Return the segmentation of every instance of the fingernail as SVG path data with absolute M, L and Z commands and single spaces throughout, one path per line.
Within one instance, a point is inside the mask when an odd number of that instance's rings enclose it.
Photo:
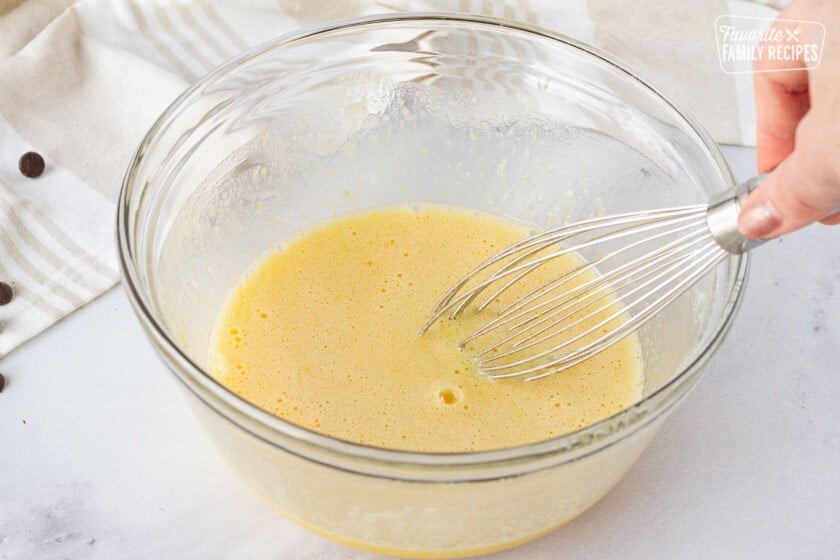
M 782 219 L 775 207 L 768 199 L 758 204 L 747 209 L 740 214 L 738 222 L 739 231 L 745 236 L 749 238 L 765 238 L 769 236 L 782 225 Z

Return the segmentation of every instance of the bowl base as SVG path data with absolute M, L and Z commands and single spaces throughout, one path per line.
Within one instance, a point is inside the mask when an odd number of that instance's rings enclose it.
M 577 518 L 582 511 L 560 523 L 527 536 L 504 542 L 483 546 L 445 550 L 417 550 L 374 544 L 345 537 L 320 528 L 287 513 L 269 504 L 273 509 L 287 519 L 315 534 L 332 541 L 355 549 L 380 555 L 409 560 L 444 560 L 466 558 L 485 555 L 503 551 L 522 545 L 540 538 L 556 530 Z

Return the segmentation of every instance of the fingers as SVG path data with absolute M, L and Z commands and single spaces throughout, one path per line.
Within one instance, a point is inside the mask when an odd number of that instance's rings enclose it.
M 757 164 L 759 172 L 766 172 L 776 167 L 794 148 L 794 138 L 797 125 L 810 108 L 809 76 L 803 61 L 798 59 L 782 60 L 768 56 L 757 56 L 754 65 L 754 92 L 756 103 L 757 133 Z M 772 27 L 781 31 L 776 37 L 788 37 L 787 32 L 796 32 L 797 23 L 783 20 L 792 17 L 790 11 L 796 8 L 795 4 L 782 13 Z M 763 42 L 758 48 L 767 53 L 769 49 L 785 47 L 784 40 Z
M 836 225 L 840 224 L 840 212 L 837 212 L 821 220 L 820 219 L 820 223 L 827 225 Z
M 809 113 L 800 123 L 796 136 L 796 149 L 769 174 L 767 180 L 751 194 L 741 211 L 738 224 L 740 232 L 749 238 L 767 238 L 779 236 L 816 221 L 824 220 L 828 223 L 840 223 L 840 166 L 836 161 L 838 156 L 832 153 L 836 148 L 836 143 L 826 138 L 832 127 L 825 126 L 826 116 Z
M 809 109 L 810 105 L 807 84 L 807 71 L 777 72 L 754 74 L 754 90 L 756 102 L 757 132 L 757 166 L 760 173 L 766 172 L 774 168 L 793 151 L 796 127 Z M 799 79 L 805 79 L 801 83 L 790 79 L 795 75 Z M 780 81 L 781 76 L 785 77 Z
M 812 56 L 808 68 L 804 59 L 763 56 L 756 57 L 754 80 L 757 117 L 757 164 L 760 172 L 772 171 L 765 182 L 750 195 L 739 216 L 739 229 L 746 237 L 767 238 L 779 236 L 816 221 L 828 224 L 840 224 L 840 142 L 834 132 L 840 122 L 840 75 L 836 70 L 840 55 L 840 45 L 812 21 L 840 22 L 840 2 L 821 2 L 817 0 L 795 0 L 782 13 L 772 27 L 780 32 L 767 35 L 776 38 L 777 42 L 766 42 L 759 46 L 759 55 L 771 53 L 766 49 L 783 49 L 789 37 L 793 43 L 822 44 L 822 37 L 826 40 L 823 64 L 816 64 Z

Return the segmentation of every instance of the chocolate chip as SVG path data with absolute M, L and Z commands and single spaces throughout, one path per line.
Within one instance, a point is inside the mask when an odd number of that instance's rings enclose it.
M 10 303 L 13 298 L 13 291 L 12 287 L 8 284 L 4 282 L 0 282 L 0 306 Z
M 26 152 L 19 158 L 19 170 L 25 177 L 34 178 L 39 177 L 44 172 L 45 166 L 45 162 L 42 156 L 35 152 Z
M 2 373 L 1 375 L 0 373 L 0 392 L 1 394 L 5 386 L 5 378 Z

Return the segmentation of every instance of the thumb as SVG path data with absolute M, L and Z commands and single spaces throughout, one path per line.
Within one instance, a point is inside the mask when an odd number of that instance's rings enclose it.
M 823 220 L 831 224 L 840 208 L 840 175 L 837 168 L 836 155 L 829 154 L 831 144 L 822 143 L 815 137 L 807 135 L 812 125 L 810 113 L 799 125 L 795 149 L 770 173 L 765 181 L 751 193 L 741 211 L 738 226 L 742 234 L 750 238 L 771 238 L 785 234 L 817 221 Z

